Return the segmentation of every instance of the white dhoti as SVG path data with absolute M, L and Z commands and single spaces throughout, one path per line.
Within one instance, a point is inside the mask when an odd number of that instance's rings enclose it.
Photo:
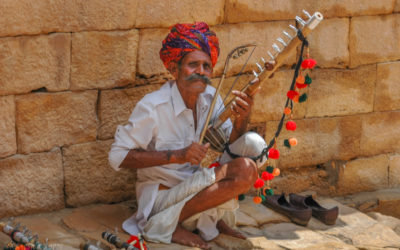
M 184 207 L 185 203 L 203 189 L 215 183 L 215 173 L 213 168 L 201 168 L 191 176 L 168 190 L 162 190 L 158 191 L 154 201 L 153 206 L 146 222 L 140 226 L 144 237 L 149 241 L 156 242 L 167 243 L 171 242 L 172 235 L 176 228 L 182 208 Z M 235 217 L 234 212 L 238 207 L 237 199 L 233 199 L 216 207 L 215 207 L 194 215 L 189 218 L 182 223 L 183 227 L 190 231 L 198 229 L 202 238 L 207 241 L 214 239 L 219 233 L 216 227 L 217 222 L 222 219 L 231 227 L 235 226 Z M 259 155 L 266 146 L 266 142 L 256 133 L 250 132 L 243 135 L 230 146 L 230 151 L 235 154 L 243 156 L 254 157 Z M 129 229 L 133 223 L 140 221 L 135 215 L 123 223 L 123 227 L 126 231 L 131 232 Z M 220 163 L 224 164 L 233 159 L 225 152 L 220 158 Z M 258 160 L 257 164 L 262 164 Z

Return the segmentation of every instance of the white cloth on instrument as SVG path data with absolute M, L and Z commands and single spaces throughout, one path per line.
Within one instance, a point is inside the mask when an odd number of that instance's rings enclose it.
M 204 125 L 211 101 L 216 89 L 208 85 L 205 91 L 199 95 L 196 109 L 198 125 L 196 131 L 192 111 L 186 107 L 175 82 L 176 81 L 169 81 L 162 86 L 159 90 L 148 94 L 138 102 L 131 115 L 127 124 L 123 126 L 118 126 L 115 135 L 115 141 L 112 145 L 109 154 L 109 161 L 111 166 L 118 171 L 120 165 L 130 150 L 138 148 L 157 151 L 181 149 L 189 146 L 192 142 L 199 141 L 199 136 Z M 138 203 L 138 211 L 122 225 L 124 230 L 131 234 L 136 235 L 139 233 L 143 233 L 158 193 L 158 188 L 160 184 L 170 187 L 174 187 L 183 181 L 188 179 L 201 168 L 187 164 L 171 164 L 148 168 L 137 169 L 136 195 Z M 221 127 L 228 137 L 232 129 L 232 124 L 229 118 Z M 218 107 L 224 104 L 219 96 L 212 117 L 216 117 Z

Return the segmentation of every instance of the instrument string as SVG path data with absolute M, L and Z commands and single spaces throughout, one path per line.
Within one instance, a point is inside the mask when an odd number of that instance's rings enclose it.
M 256 48 L 256 45 L 254 45 L 252 50 L 251 50 L 250 54 L 247 58 L 244 64 L 241 68 L 239 72 L 231 86 L 229 90 L 226 94 L 222 102 L 218 108 L 216 114 L 217 112 L 217 116 L 215 117 L 219 117 L 221 114 L 227 108 L 222 104 L 224 104 L 226 100 L 238 81 L 238 80 L 242 75 L 243 72 L 254 52 Z M 214 119 L 212 122 L 213 126 L 214 125 L 217 119 Z

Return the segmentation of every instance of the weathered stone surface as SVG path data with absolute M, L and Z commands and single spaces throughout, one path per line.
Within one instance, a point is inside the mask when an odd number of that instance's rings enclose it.
M 217 35 L 219 39 L 220 49 L 219 59 L 214 69 L 214 75 L 218 76 L 222 74 L 226 57 L 231 50 L 238 46 L 246 44 L 255 44 L 257 45 L 252 56 L 248 61 L 248 65 L 244 68 L 244 72 L 252 72 L 252 70 L 259 71 L 256 65 L 257 62 L 262 63 L 260 58 L 264 57 L 267 61 L 269 58 L 267 51 L 273 53 L 272 44 L 276 43 L 276 39 L 282 35 L 282 31 L 286 29 L 287 31 L 289 24 L 294 24 L 294 21 L 280 21 L 276 22 L 270 22 L 248 23 L 215 26 L 211 28 Z M 248 52 L 235 60 L 231 60 L 227 75 L 229 76 L 237 74 L 242 68 L 252 49 L 250 47 Z M 283 65 L 291 65 L 295 63 L 296 53 L 294 50 L 283 63 Z
M 26 155 L 17 155 L 1 160 L 0 161 L 0 176 L 1 180 L 0 185 L 0 217 L 11 216 L 34 213 L 59 209 L 64 207 L 63 179 L 62 160 L 60 150 L 57 149 L 50 152 Z
M 310 52 L 310 56 L 317 61 L 319 67 L 326 68 L 334 67 L 335 68 L 343 68 L 349 65 L 349 60 L 348 40 L 349 26 L 350 23 L 348 18 L 334 18 L 323 20 L 319 25 L 307 38 L 309 42 Z
M 254 198 L 250 196 L 246 196 L 244 200 L 239 202 L 239 210 L 249 216 L 253 218 L 258 224 L 258 225 L 262 225 L 266 223 L 273 223 L 286 222 L 290 221 L 287 217 L 280 214 L 268 208 L 261 204 L 254 204 L 253 199 Z
M 168 28 L 177 23 L 193 23 L 200 20 L 205 22 L 210 26 L 222 23 L 223 20 L 225 0 L 207 0 L 194 3 L 189 0 L 182 0 L 178 2 L 171 0 L 148 0 L 146 1 L 139 1 L 138 6 L 136 23 L 136 27 L 140 28 L 159 27 L 163 27 Z
M 389 161 L 389 186 L 392 187 L 396 187 L 400 186 L 400 155 L 393 155 L 395 156 L 390 156 Z
M 332 118 L 306 119 L 300 120 L 295 120 L 297 127 L 296 131 L 289 131 L 285 129 L 285 121 L 277 143 L 277 147 L 280 152 L 280 157 L 277 161 L 278 167 L 296 167 L 320 164 L 328 161 L 332 159 L 348 159 L 353 158 L 359 154 L 359 148 L 361 121 L 361 117 L 357 116 L 346 116 L 348 117 Z M 266 137 L 268 142 L 272 139 L 278 126 L 278 122 L 267 122 L 266 129 Z M 283 143 L 285 139 L 293 137 L 298 140 L 298 144 L 290 148 L 285 147 Z
M 138 54 L 137 73 L 147 78 L 152 77 L 156 75 L 167 75 L 169 74 L 167 70 L 164 66 L 159 56 L 159 52 L 162 46 L 162 42 L 170 31 L 167 29 L 141 29 L 139 32 L 139 43 Z
M 257 221 L 251 217 L 240 210 L 238 210 L 235 212 L 236 218 L 236 225 L 239 226 L 252 226 L 257 227 L 258 225 Z
M 0 28 L 0 36 L 12 36 L 24 34 L 36 34 L 54 32 L 66 32 L 88 30 L 103 30 L 128 29 L 134 26 L 136 17 L 137 0 L 124 0 L 112 3 L 108 0 L 92 0 L 84 1 L 74 0 L 70 1 L 56 0 L 42 0 L 33 2 L 29 0 L 23 0 L 16 2 L 12 0 L 3 0 L 0 9 L 0 22 L 2 25 Z
M 392 14 L 394 15 L 380 16 L 371 16 L 355 17 L 351 19 L 350 28 L 350 40 L 349 44 L 350 54 L 350 67 L 356 67 L 363 64 L 368 64 L 400 59 L 400 30 L 397 28 L 400 24 L 400 14 Z
M 394 112 L 373 113 L 362 117 L 361 137 L 360 144 L 360 149 L 362 154 L 367 155 L 375 155 L 383 153 L 392 152 L 397 152 L 400 148 L 400 130 L 398 129 L 400 126 L 400 114 L 399 110 Z
M 394 0 L 386 0 L 378 2 L 371 0 L 359 0 L 353 1 L 339 0 L 327 0 L 323 1 L 313 0 L 295 0 L 297 1 L 285 0 L 259 1 L 252 0 L 228 0 L 226 6 L 226 19 L 228 23 L 232 23 L 258 21 L 292 19 L 297 15 L 302 15 L 302 9 L 307 10 L 311 15 L 316 11 L 321 12 L 325 18 L 350 16 L 369 15 L 388 14 L 392 12 L 394 8 Z
M 88 91 L 84 92 L 67 92 L 50 94 L 44 93 L 39 93 L 17 96 L 16 101 L 16 111 L 17 113 L 16 120 L 18 132 L 18 152 L 23 153 L 36 152 L 48 150 L 53 147 L 86 142 L 95 140 L 97 132 L 96 104 L 97 100 L 97 91 Z
M 18 94 L 25 93 L 41 88 L 45 88 L 49 91 L 61 91 L 69 88 L 70 56 L 70 44 L 71 34 L 49 34 L 51 35 L 31 36 L 24 36 L 4 38 L 0 38 L 0 95 Z M 0 30 L 7 26 L 3 24 Z M 0 19 L 4 17 L 2 14 Z
M 0 158 L 2 158 L 16 153 L 17 149 L 16 141 L 15 120 L 15 107 L 14 96 L 9 96 L 1 97 L 0 95 L 0 111 L 1 109 L 0 116 Z
M 94 31 L 90 32 L 73 33 L 72 38 L 71 80 L 71 90 L 101 88 L 109 88 L 123 86 L 133 82 L 135 78 L 137 48 L 139 39 L 137 30 L 123 31 L 101 32 Z
M 271 250 L 284 249 L 277 245 L 273 242 L 268 240 L 263 237 L 258 237 L 255 239 L 249 238 L 245 240 L 230 236 L 224 234 L 220 234 L 220 235 L 212 241 L 216 243 L 216 244 L 224 249 L 271 249 Z M 268 246 L 267 248 L 263 247 Z
M 127 89 L 109 90 L 101 91 L 100 95 L 99 110 L 99 117 L 100 121 L 99 132 L 99 139 L 106 139 L 113 138 L 117 126 L 127 123 L 128 120 L 135 106 L 139 100 L 147 94 L 158 89 L 162 85 L 147 85 L 145 86 L 140 86 L 133 88 Z
M 396 0 L 395 9 L 394 7 L 394 12 L 398 13 L 399 11 L 400 13 L 400 0 Z
M 353 70 L 317 70 L 310 75 L 313 81 L 308 91 L 307 108 L 306 117 L 312 117 L 331 116 L 355 114 L 371 112 L 373 111 L 374 101 L 374 88 L 376 80 L 376 66 L 366 66 Z
M 400 77 L 400 62 L 394 62 L 392 63 L 385 63 L 377 65 L 377 78 L 375 92 L 375 99 L 374 110 L 378 111 L 395 110 L 400 110 L 400 91 L 398 87 L 398 80 Z
M 245 227 L 239 227 L 238 230 L 243 234 L 248 237 L 251 236 L 251 237 L 258 236 L 263 236 L 263 233 L 259 228 L 255 227 L 243 226 Z
M 371 247 L 393 247 L 395 248 L 400 246 L 400 237 L 390 228 L 379 223 L 368 216 L 352 208 L 343 205 L 331 199 L 326 199 L 321 201 L 322 206 L 326 206 L 329 207 L 334 205 L 339 207 L 339 217 L 335 225 L 336 226 L 327 226 L 316 220 L 315 221 L 311 220 L 308 227 L 316 232 L 332 237 L 340 238 L 343 242 L 351 244 L 356 247 L 369 249 Z
M 384 215 L 380 213 L 376 212 L 369 212 L 371 213 L 367 213 L 367 215 L 374 219 L 379 223 L 384 225 L 390 228 L 394 231 L 399 235 L 400 235 L 400 219 L 390 216 Z
M 373 190 L 380 189 L 388 187 L 388 170 L 389 160 L 387 155 L 380 155 L 367 158 L 362 158 L 351 161 L 340 167 L 339 180 L 338 178 L 337 189 L 340 194 L 346 194 Z
M 64 167 L 66 203 L 70 206 L 78 206 L 100 202 L 106 203 L 113 202 L 117 202 L 133 198 L 135 193 L 135 181 L 136 179 L 134 171 L 127 170 L 115 171 L 109 166 L 108 159 L 108 153 L 113 140 L 107 140 L 75 145 L 63 148 L 63 157 Z
M 106 230 L 110 230 L 114 231 L 117 227 L 119 230 L 119 232 L 123 232 L 121 226 L 123 221 L 132 215 L 133 211 L 129 207 L 122 205 L 118 204 L 114 205 L 94 205 L 76 208 L 73 212 L 63 218 L 62 220 L 67 227 L 78 232 L 98 232 L 100 237 L 102 232 Z
M 290 223 L 281 223 L 277 224 L 268 224 L 263 226 L 262 229 L 266 238 L 282 247 L 290 249 L 297 248 L 306 248 L 311 247 L 322 242 L 327 243 L 342 243 L 338 239 L 326 236 L 322 234 L 315 232 L 304 227 L 300 226 Z

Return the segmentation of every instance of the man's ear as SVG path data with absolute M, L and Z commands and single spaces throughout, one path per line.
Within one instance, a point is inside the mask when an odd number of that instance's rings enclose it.
M 177 62 L 170 62 L 168 69 L 169 71 L 176 80 L 178 77 L 178 75 L 179 67 Z

